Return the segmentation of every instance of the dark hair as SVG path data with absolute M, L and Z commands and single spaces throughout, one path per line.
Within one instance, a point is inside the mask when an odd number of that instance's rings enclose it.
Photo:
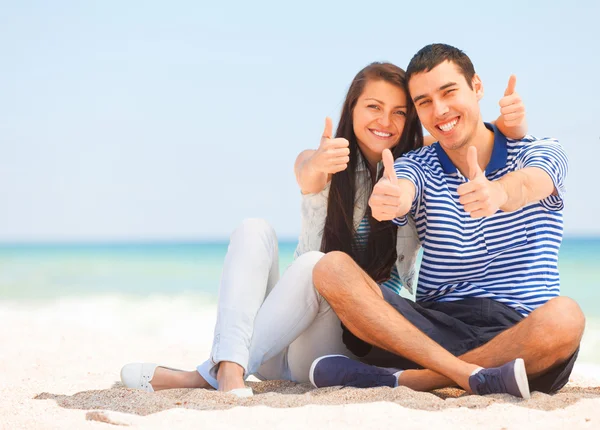
M 363 92 L 367 82 L 374 81 L 385 81 L 402 89 L 407 95 L 407 114 L 404 128 L 398 143 L 392 150 L 395 159 L 409 151 L 421 147 L 423 143 L 423 135 L 422 128 L 406 87 L 405 72 L 394 64 L 374 62 L 363 69 L 353 79 L 344 102 L 338 127 L 336 133 L 337 138 L 344 138 L 349 141 L 350 161 L 346 169 L 333 175 L 331 180 L 326 217 L 321 246 L 321 252 L 342 251 L 349 255 L 377 282 L 382 282 L 390 278 L 391 269 L 397 257 L 396 247 L 397 235 L 397 226 L 390 221 L 379 222 L 372 217 L 370 207 L 366 213 L 369 218 L 370 231 L 365 252 L 357 256 L 353 248 L 356 232 L 353 218 L 356 198 L 365 198 L 356 194 L 356 171 L 359 163 L 363 163 L 366 170 L 370 172 L 371 186 L 365 192 L 369 195 L 375 182 L 379 179 L 367 165 L 367 162 L 358 145 L 353 126 L 353 112 L 358 99 Z
M 466 79 L 468 85 L 472 90 L 472 80 L 475 73 L 474 67 L 469 57 L 461 50 L 452 46 L 440 43 L 427 45 L 416 53 L 411 60 L 407 68 L 406 75 L 406 82 L 408 83 L 413 75 L 424 72 L 428 72 L 443 62 L 448 61 L 455 64 Z

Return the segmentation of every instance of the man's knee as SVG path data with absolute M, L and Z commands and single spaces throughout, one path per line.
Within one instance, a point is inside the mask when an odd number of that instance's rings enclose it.
M 560 332 L 562 338 L 570 340 L 578 345 L 585 328 L 585 317 L 579 305 L 572 299 L 568 297 L 562 296 L 549 300 L 544 306 L 545 310 L 544 317 L 545 325 L 550 325 L 546 328 L 555 335 Z
M 565 326 L 567 330 L 573 333 L 577 333 L 581 336 L 583 333 L 585 326 L 585 317 L 580 307 L 576 301 L 568 297 L 562 296 L 553 299 L 547 302 L 553 304 L 552 313 L 558 315 L 562 315 L 562 322 Z
M 354 262 L 350 256 L 340 251 L 332 251 L 323 256 L 319 260 L 315 265 L 313 271 L 313 281 L 316 289 L 325 297 L 329 290 L 329 286 L 339 280 L 349 264 L 353 264 Z

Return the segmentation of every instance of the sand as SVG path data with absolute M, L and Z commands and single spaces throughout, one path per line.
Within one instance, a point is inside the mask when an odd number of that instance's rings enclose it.
M 439 390 L 433 393 L 418 393 L 404 387 L 365 389 L 339 388 L 313 389 L 309 384 L 295 384 L 287 381 L 249 382 L 255 393 L 255 397 L 244 399 L 213 391 L 181 389 L 150 393 L 125 388 L 118 382 L 120 366 L 130 361 L 146 360 L 187 369 L 193 368 L 200 359 L 207 356 L 215 314 L 214 307 L 186 297 L 171 299 L 159 297 L 138 301 L 107 298 L 79 299 L 33 305 L 0 302 L 0 361 L 3 371 L 0 375 L 0 429 L 33 428 L 188 428 L 259 429 L 270 428 L 380 428 L 391 426 L 405 428 L 483 428 L 504 429 L 534 428 L 555 429 L 600 428 L 600 365 L 578 363 L 570 382 L 560 393 L 552 396 L 534 392 L 530 400 L 517 399 L 507 395 L 470 396 L 457 389 Z

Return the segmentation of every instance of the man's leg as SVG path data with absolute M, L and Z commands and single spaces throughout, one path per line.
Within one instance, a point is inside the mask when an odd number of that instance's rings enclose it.
M 454 369 L 445 366 L 458 366 L 471 362 L 483 367 L 496 367 L 516 358 L 524 358 L 529 377 L 532 379 L 568 359 L 579 346 L 585 322 L 582 312 L 573 300 L 563 297 L 553 299 L 535 311 L 522 322 L 502 333 L 486 344 L 459 357 L 458 364 L 439 354 L 438 348 L 452 355 L 415 327 L 387 303 L 382 307 L 381 291 L 376 283 L 344 253 L 330 253 L 319 262 L 313 274 L 316 287 L 330 303 L 340 318 L 355 335 L 369 343 L 413 361 L 430 370 L 406 370 L 400 375 L 399 384 L 423 391 L 454 385 L 452 381 L 465 388 L 463 384 L 449 373 Z M 373 294 L 366 294 L 365 289 L 375 293 L 378 300 L 373 300 Z M 436 359 L 441 362 L 433 364 L 440 367 L 434 368 L 430 363 Z M 437 348 L 432 350 L 431 342 Z
M 532 380 L 569 359 L 579 346 L 585 325 L 585 318 L 580 308 L 575 301 L 567 297 L 557 297 L 533 311 L 529 316 L 514 326 L 501 333 L 485 344 L 460 356 L 462 360 L 474 363 L 484 367 L 495 367 L 518 357 L 523 358 L 529 379 Z M 407 370 L 400 375 L 399 384 L 421 391 L 426 391 L 447 386 L 451 383 L 446 377 L 426 369 L 424 370 Z
M 349 256 L 341 252 L 330 252 L 319 261 L 313 271 L 313 279 L 315 287 L 328 302 L 348 329 L 361 339 L 371 344 L 411 360 L 448 378 L 470 392 L 469 377 L 479 366 L 464 361 L 454 356 L 414 326 L 383 299 L 379 287 Z

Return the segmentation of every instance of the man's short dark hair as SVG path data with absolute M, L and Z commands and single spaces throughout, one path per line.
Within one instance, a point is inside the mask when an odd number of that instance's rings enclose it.
M 474 67 L 470 59 L 464 52 L 459 49 L 449 45 L 436 43 L 428 45 L 421 49 L 414 55 L 409 64 L 406 73 L 406 82 L 408 83 L 413 75 L 416 74 L 429 71 L 445 61 L 449 61 L 455 64 L 464 76 L 470 88 L 472 88 L 472 79 L 475 73 Z

